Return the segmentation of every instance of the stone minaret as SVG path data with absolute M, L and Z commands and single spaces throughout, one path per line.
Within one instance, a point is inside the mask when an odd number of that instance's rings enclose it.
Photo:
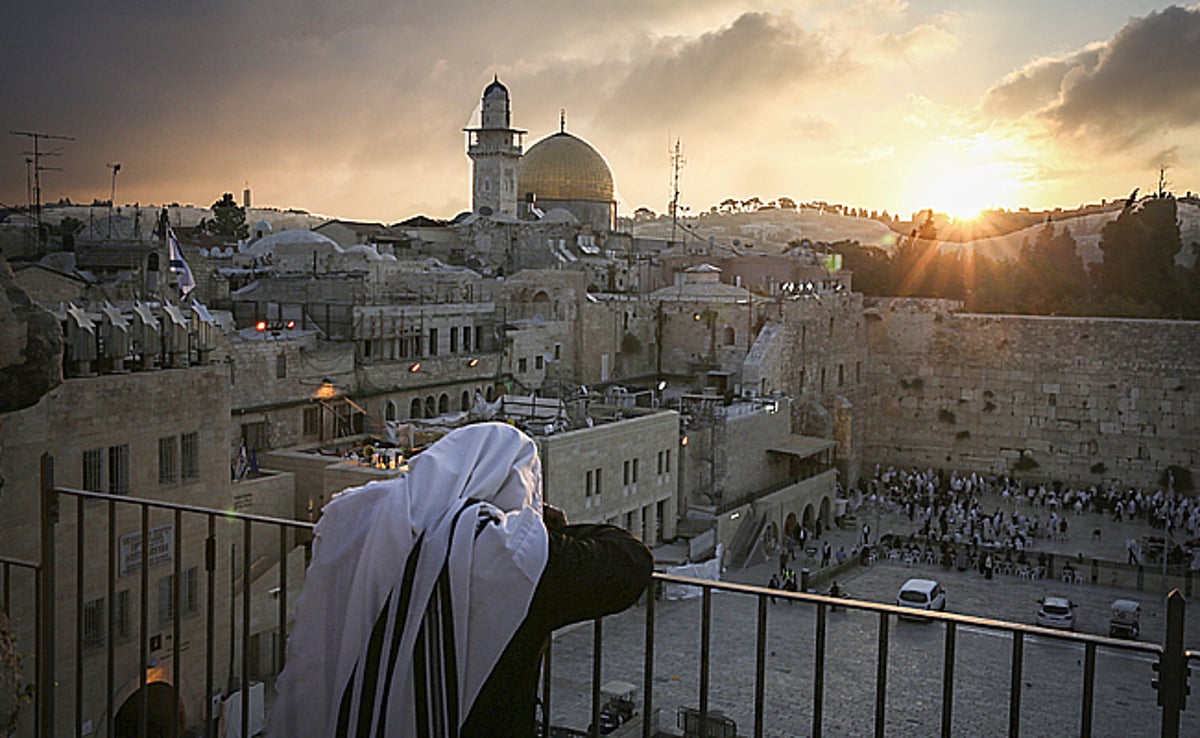
M 509 92 L 495 77 L 483 92 L 479 127 L 463 129 L 468 133 L 468 155 L 473 163 L 472 212 L 505 213 L 515 217 L 517 213 L 517 182 L 518 166 L 522 153 L 523 137 L 526 131 L 512 128 Z

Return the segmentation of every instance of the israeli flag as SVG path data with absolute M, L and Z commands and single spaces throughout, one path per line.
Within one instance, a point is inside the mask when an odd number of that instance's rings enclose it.
M 195 288 L 195 281 L 189 266 L 182 253 L 177 237 L 172 228 L 168 227 L 167 231 L 169 251 L 169 270 L 176 275 L 181 294 L 181 298 L 185 298 L 191 290 Z

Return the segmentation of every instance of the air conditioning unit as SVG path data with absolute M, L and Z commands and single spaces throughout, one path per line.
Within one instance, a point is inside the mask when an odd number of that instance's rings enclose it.
M 127 317 L 121 314 L 119 308 L 107 303 L 101 309 L 101 323 L 99 327 L 100 360 L 102 371 L 111 372 L 124 372 L 124 362 L 130 351 L 130 323 Z
M 145 369 L 153 369 L 158 365 L 161 348 L 161 325 L 152 307 L 148 304 L 137 301 L 134 306 L 130 330 L 131 353 L 140 360 L 140 368 Z
M 92 362 L 97 359 L 97 327 L 86 310 L 69 303 L 64 314 L 59 317 L 63 320 L 66 344 L 65 361 L 67 373 L 73 376 L 90 376 L 92 372 Z
M 190 325 L 181 308 L 175 305 L 165 304 L 162 306 L 163 324 L 163 341 L 166 358 L 166 366 L 172 368 L 181 368 L 188 366 L 189 352 L 189 341 Z

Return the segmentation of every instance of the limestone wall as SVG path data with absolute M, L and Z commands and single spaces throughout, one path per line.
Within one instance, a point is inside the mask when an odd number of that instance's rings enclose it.
M 1180 464 L 1200 479 L 1200 326 L 1199 322 L 957 314 L 952 303 L 917 300 L 871 300 L 866 308 L 870 357 L 868 379 L 873 388 L 866 452 L 867 461 L 1013 473 L 1023 478 L 1064 480 L 1085 485 L 1115 479 L 1129 484 L 1156 486 L 1164 467 Z

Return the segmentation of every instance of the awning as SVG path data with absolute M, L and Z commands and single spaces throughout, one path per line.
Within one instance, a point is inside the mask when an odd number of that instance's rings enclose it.
M 829 439 L 794 434 L 790 434 L 780 443 L 768 448 L 766 451 L 795 456 L 799 458 L 807 458 L 837 446 L 837 442 Z

